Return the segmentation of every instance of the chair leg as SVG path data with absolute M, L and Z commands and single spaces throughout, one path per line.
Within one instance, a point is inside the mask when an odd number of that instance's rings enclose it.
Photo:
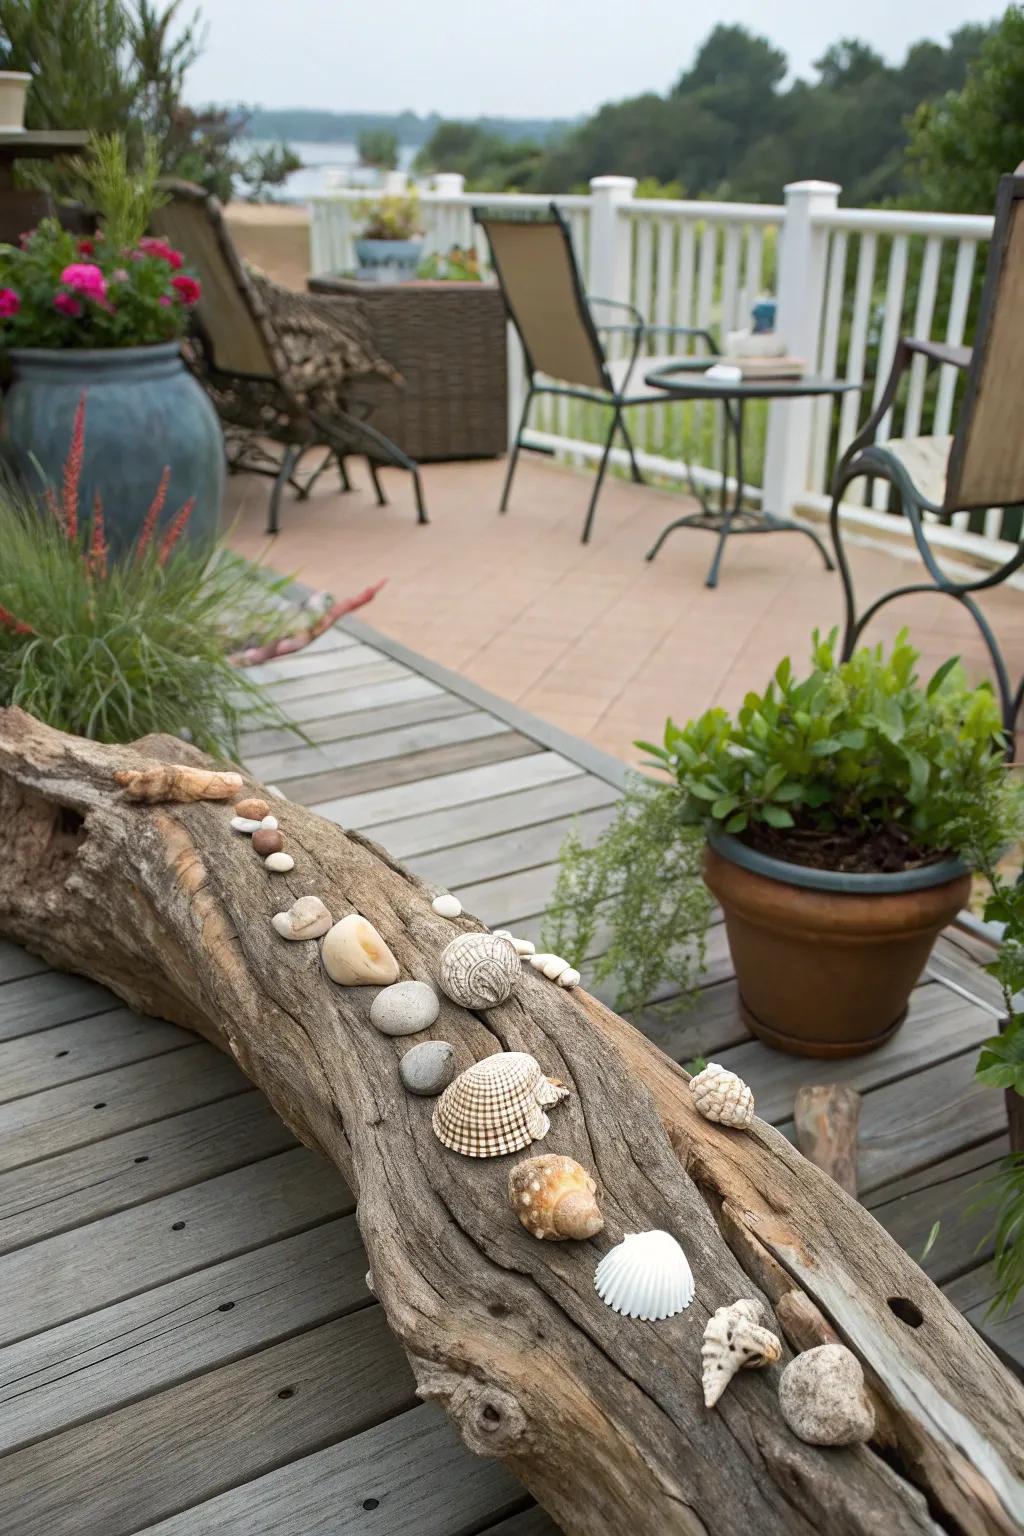
M 627 429 L 624 418 L 620 417 L 620 431 L 629 453 L 632 479 L 634 483 L 641 484 L 646 483 L 637 463 L 634 447 L 631 436 Z
M 843 492 L 856 476 L 844 472 L 841 466 L 834 476 L 832 490 L 832 502 L 830 510 L 830 533 L 844 594 L 845 621 L 841 660 L 848 660 L 852 654 L 859 631 L 856 612 L 856 600 L 852 572 L 848 562 L 842 537 L 840 505 Z
M 377 466 L 372 459 L 367 458 L 367 463 L 372 482 L 375 492 L 378 506 L 382 506 L 387 505 L 387 498 L 385 494 L 380 480 Z
M 417 512 L 417 520 L 419 524 L 429 524 L 429 518 L 427 514 L 420 473 L 418 467 L 414 466 L 410 471 L 413 479 L 415 501 Z
M 618 408 L 616 407 L 603 451 L 588 508 L 581 538 L 581 542 L 585 544 L 589 542 L 598 499 L 605 475 L 616 430 L 622 425 L 621 414 Z
M 351 482 L 348 473 L 346 459 L 342 454 L 337 454 L 337 460 L 341 490 L 346 493 L 351 492 L 352 488 Z
M 283 455 L 280 467 L 276 476 L 270 499 L 268 513 L 267 534 L 273 536 L 279 532 L 279 509 L 281 497 L 285 486 L 290 482 L 302 451 L 301 447 L 294 445 L 288 445 Z
M 309 474 L 304 482 L 292 481 L 293 485 L 296 490 L 298 500 L 305 501 L 309 496 L 318 479 L 328 467 L 334 457 L 333 450 L 328 450 L 320 464 Z
M 510 492 L 521 449 L 521 439 L 526 426 L 529 409 L 533 398 L 533 389 L 529 388 L 526 396 L 509 460 L 509 463 L 498 511 L 503 514 L 507 511 Z

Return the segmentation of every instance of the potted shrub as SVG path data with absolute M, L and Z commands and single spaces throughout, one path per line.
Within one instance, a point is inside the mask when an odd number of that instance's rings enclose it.
M 89 160 L 80 167 L 99 215 L 96 237 L 80 240 L 49 219 L 22 237 L 19 247 L 0 246 L 0 342 L 10 363 L 12 382 L 5 401 L 4 432 L 14 461 L 32 491 L 58 487 L 79 401 L 88 397 L 90 431 L 80 477 L 88 504 L 98 495 L 104 508 L 110 551 L 116 556 L 131 544 L 166 465 L 170 472 L 168 505 L 194 501 L 187 537 L 204 539 L 217 528 L 223 480 L 223 443 L 215 411 L 182 362 L 180 343 L 201 290 L 178 252 L 162 241 L 146 238 L 145 229 L 156 201 L 157 160 L 151 151 L 141 172 L 129 173 L 123 140 L 115 136 L 94 140 Z
M 415 276 L 423 251 L 423 244 L 418 194 L 412 191 L 406 194 L 385 195 L 360 207 L 360 213 L 364 220 L 361 233 L 354 244 L 362 275 L 389 281 Z
M 664 862 L 688 850 L 685 878 L 694 883 L 692 827 L 704 828 L 703 880 L 723 910 L 746 1023 L 763 1041 L 786 1051 L 821 1057 L 856 1055 L 880 1046 L 896 1030 L 936 937 L 966 902 L 978 848 L 995 849 L 1016 823 L 1017 783 L 1006 771 L 998 707 L 988 687 L 970 690 L 954 657 L 923 687 L 914 673 L 917 655 L 903 632 L 890 653 L 865 648 L 844 664 L 834 659 L 835 636 L 814 639 L 812 671 L 799 681 L 785 659 L 762 694 L 749 693 L 735 719 L 714 708 L 682 728 L 668 721 L 662 746 L 639 743 L 672 778 L 671 786 L 649 788 L 625 816 L 628 837 L 614 827 L 595 851 L 569 845 L 556 898 L 557 935 L 573 950 L 586 906 L 611 899 L 613 929 L 625 929 L 631 949 L 645 951 L 646 984 L 684 933 L 665 930 L 666 903 L 681 897 L 652 862 L 660 842 Z M 607 857 L 609 836 L 620 838 L 619 855 L 637 861 L 637 848 L 650 843 L 651 888 L 626 908 Z

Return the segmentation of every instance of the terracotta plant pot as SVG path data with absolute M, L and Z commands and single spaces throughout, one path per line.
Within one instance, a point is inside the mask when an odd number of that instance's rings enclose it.
M 732 837 L 712 831 L 705 857 L 705 882 L 723 909 L 745 1023 L 761 1041 L 789 1053 L 822 1058 L 853 1056 L 871 1051 L 889 1039 L 905 1018 L 908 999 L 925 966 L 937 936 L 967 902 L 971 874 L 957 861 L 948 861 L 897 875 L 847 875 L 791 864 L 756 852 Z

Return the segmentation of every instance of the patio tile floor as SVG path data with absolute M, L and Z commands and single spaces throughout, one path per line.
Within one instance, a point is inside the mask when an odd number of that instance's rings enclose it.
M 635 738 L 657 736 L 668 713 L 681 720 L 714 704 L 734 709 L 750 687 L 761 687 L 783 653 L 804 664 L 812 629 L 841 623 L 842 599 L 838 576 L 826 572 L 809 540 L 787 535 L 738 539 L 727 548 L 720 587 L 711 592 L 702 585 L 713 546 L 707 535 L 687 530 L 673 535 L 652 566 L 643 557 L 660 528 L 680 511 L 682 496 L 614 479 L 604 489 L 590 546 L 578 543 L 591 476 L 527 454 L 520 466 L 509 514 L 496 515 L 504 465 L 491 461 L 426 466 L 423 472 L 431 525 L 414 525 L 409 477 L 392 470 L 382 476 L 392 504 L 376 507 L 363 464 L 349 464 L 355 491 L 341 495 L 335 477 L 324 477 L 307 503 L 284 499 L 281 535 L 269 542 L 263 534 L 269 484 L 249 474 L 229 481 L 230 540 L 236 549 L 340 597 L 386 575 L 388 584 L 361 616 L 383 633 L 626 761 L 639 761 Z M 974 677 L 986 676 L 984 651 L 969 618 L 951 600 L 923 596 L 895 604 L 873 624 L 869 639 L 890 639 L 906 622 L 929 670 L 957 651 Z M 1024 602 L 1018 590 L 1006 587 L 986 596 L 985 607 L 1016 676 L 1024 669 Z M 865 597 L 914 576 L 915 566 L 885 549 L 865 544 L 850 547 L 859 591 Z

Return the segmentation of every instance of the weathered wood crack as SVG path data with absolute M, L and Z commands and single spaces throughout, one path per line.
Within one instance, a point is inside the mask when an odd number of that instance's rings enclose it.
M 133 806 L 114 787 L 112 769 L 191 758 L 179 742 L 157 738 L 123 750 L 66 738 L 13 709 L 0 714 L 0 817 L 8 831 L 7 859 L 0 871 L 0 931 L 57 965 L 106 983 L 132 1006 L 189 1028 L 231 1053 L 301 1140 L 333 1162 L 358 1193 L 358 1217 L 379 1298 L 415 1372 L 421 1396 L 441 1401 L 474 1451 L 502 1457 L 568 1532 L 705 1535 L 921 1533 L 944 1529 L 1005 1536 L 1024 1526 L 1024 1394 L 966 1323 L 865 1211 L 760 1121 L 747 1136 L 708 1124 L 693 1112 L 685 1074 L 627 1024 L 584 993 L 566 993 L 528 969 L 512 1000 L 480 1018 L 445 1003 L 432 1035 L 452 1041 L 461 1067 L 502 1047 L 527 1050 L 574 1091 L 555 1111 L 545 1148 L 577 1157 L 596 1174 L 607 1228 L 592 1243 L 539 1244 L 513 1219 L 504 1199 L 509 1159 L 473 1162 L 442 1149 L 430 1129 L 431 1102 L 406 1096 L 396 1070 L 404 1047 L 368 1026 L 370 991 L 333 987 L 321 970 L 315 944 L 282 944 L 268 918 L 300 894 L 320 894 L 336 917 L 357 909 L 382 932 L 407 976 L 433 979 L 444 942 L 475 920 L 438 918 L 421 883 L 368 842 L 288 803 L 276 810 L 297 864 L 289 875 L 269 875 L 221 804 Z M 699 1344 L 710 1312 L 741 1295 L 761 1296 L 796 1349 L 839 1336 L 860 1356 L 878 1400 L 890 1464 L 870 1448 L 826 1452 L 800 1443 L 784 1426 L 775 1397 L 777 1370 L 739 1375 L 713 1413 L 702 1407 Z M 697 1279 L 697 1297 L 688 1311 L 658 1326 L 620 1319 L 601 1304 L 592 1287 L 596 1258 L 625 1232 L 664 1227 L 682 1240 Z M 891 1310 L 889 1298 L 902 1298 L 914 1328 Z

